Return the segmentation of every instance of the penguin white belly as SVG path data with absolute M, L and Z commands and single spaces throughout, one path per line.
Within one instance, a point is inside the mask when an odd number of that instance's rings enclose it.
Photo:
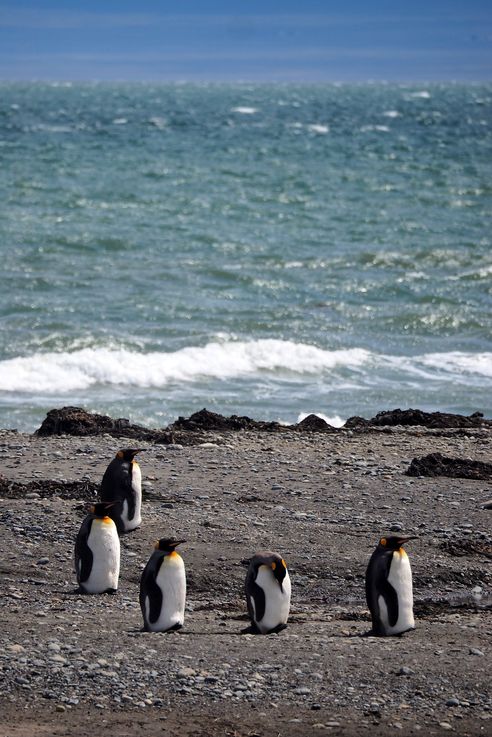
M 415 628 L 415 624 L 413 612 L 413 590 L 411 569 L 409 559 L 404 550 L 400 552 L 396 551 L 393 553 L 392 560 L 388 577 L 388 581 L 394 589 L 398 598 L 398 620 L 393 626 L 389 624 L 389 619 L 387 607 L 383 597 L 381 595 L 378 600 L 381 620 L 388 635 L 399 634 Z
M 265 612 L 263 618 L 258 622 L 255 615 L 255 622 L 260 632 L 264 634 L 282 624 L 286 624 L 290 610 L 291 588 L 291 584 L 288 570 L 282 582 L 282 589 L 270 570 L 263 566 L 260 566 L 256 580 L 256 584 L 263 589 L 265 596 Z M 252 598 L 253 611 L 255 611 L 254 601 Z
M 121 518 L 124 526 L 124 531 L 127 532 L 135 529 L 141 525 L 141 502 L 142 498 L 141 487 L 141 471 L 138 463 L 133 462 L 132 467 L 132 490 L 134 497 L 135 509 L 133 518 L 130 521 L 128 514 L 128 502 L 126 499 L 123 501 Z
M 120 542 L 114 522 L 109 520 L 94 519 L 91 528 L 87 543 L 93 555 L 92 567 L 89 577 L 83 584 L 84 590 L 88 593 L 102 593 L 109 589 L 117 589 L 118 585 L 120 562 Z
M 149 598 L 145 600 L 146 620 L 149 630 L 163 632 L 177 625 L 183 625 L 186 594 L 186 578 L 184 562 L 179 553 L 173 552 L 165 557 L 160 567 L 156 581 L 162 593 L 162 606 L 158 619 L 154 623 L 149 622 Z

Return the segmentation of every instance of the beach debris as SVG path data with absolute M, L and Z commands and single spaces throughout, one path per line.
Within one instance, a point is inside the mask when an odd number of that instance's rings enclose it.
M 475 555 L 482 555 L 492 560 L 492 545 L 490 540 L 475 539 L 463 538 L 464 539 L 450 540 L 446 540 L 441 543 L 439 547 L 447 553 L 455 557 L 459 557 Z
M 99 491 L 99 484 L 88 481 L 78 481 L 64 482 L 53 480 L 35 480 L 24 483 L 9 480 L 0 476 L 0 496 L 7 498 L 29 499 L 32 498 L 44 498 L 52 496 L 58 496 L 65 499 L 86 500 L 94 500 Z
M 123 418 L 113 419 L 108 416 L 88 412 L 82 408 L 68 406 L 60 409 L 50 410 L 42 424 L 36 432 L 37 436 L 62 435 L 89 436 L 94 435 L 108 434 L 118 437 L 125 437 L 162 442 L 172 442 L 171 433 L 167 433 L 163 430 L 152 430 L 139 425 L 131 424 L 128 419 Z
M 393 410 L 380 412 L 368 420 L 358 416 L 350 417 L 344 425 L 344 429 L 356 429 L 373 426 L 421 426 L 436 429 L 472 427 L 479 428 L 486 426 L 492 426 L 492 421 L 485 419 L 481 412 L 476 412 L 468 416 L 456 414 L 439 412 L 426 412 L 416 409 L 402 410 L 398 408 Z
M 282 430 L 291 429 L 291 426 L 285 426 L 273 421 L 257 421 L 245 416 L 232 415 L 228 417 L 210 411 L 205 408 L 193 414 L 188 418 L 180 417 L 167 429 L 192 431 L 197 430 L 218 431 L 233 430 L 237 431 L 242 430 L 257 430 L 282 432 Z
M 492 480 L 492 464 L 484 462 L 467 459 L 447 457 L 439 453 L 433 453 L 419 458 L 414 458 L 405 473 L 408 476 L 423 476 L 432 477 L 443 476 L 451 478 L 462 478 L 478 480 Z
M 284 424 L 274 421 L 256 420 L 246 416 L 231 415 L 227 417 L 210 411 L 205 408 L 192 414 L 188 417 L 179 417 L 175 422 L 164 428 L 153 429 L 132 423 L 126 418 L 114 419 L 108 416 L 89 412 L 79 407 L 67 407 L 50 410 L 40 427 L 35 434 L 39 436 L 62 435 L 91 436 L 106 434 L 116 437 L 124 437 L 167 445 L 178 444 L 190 446 L 210 441 L 210 437 L 206 438 L 206 432 L 247 431 L 256 431 L 274 433 L 297 432 L 311 432 L 334 433 L 346 430 L 358 432 L 366 432 L 372 429 L 401 426 L 421 426 L 434 429 L 492 428 L 492 420 L 485 419 L 481 413 L 477 412 L 469 416 L 456 415 L 438 412 L 427 413 L 420 410 L 402 410 L 398 409 L 379 413 L 369 420 L 356 416 L 349 418 L 342 428 L 334 427 L 315 414 L 310 414 L 297 424 Z

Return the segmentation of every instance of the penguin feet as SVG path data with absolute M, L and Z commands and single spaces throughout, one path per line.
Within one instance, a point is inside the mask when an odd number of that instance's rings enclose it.
M 108 588 L 104 593 L 106 593 L 112 595 L 116 595 L 117 593 L 117 589 L 112 588 Z
M 166 633 L 177 633 L 183 626 L 183 624 L 179 623 L 177 623 L 167 630 L 166 629 Z
M 251 625 L 247 627 L 240 631 L 240 634 L 253 634 L 258 635 L 263 634 L 256 624 L 252 623 Z M 277 634 L 286 628 L 287 626 L 286 622 L 278 625 L 264 634 Z
M 276 626 L 276 627 L 270 630 L 269 630 L 267 634 L 277 634 L 286 629 L 287 628 L 287 624 L 285 623 L 283 623 Z
M 261 633 L 257 626 L 253 623 L 252 624 L 248 626 L 240 631 L 240 634 L 253 634 L 257 635 L 261 634 Z

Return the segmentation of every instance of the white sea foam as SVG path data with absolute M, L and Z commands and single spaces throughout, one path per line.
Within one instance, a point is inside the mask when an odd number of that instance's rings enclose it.
M 431 353 L 413 357 L 399 356 L 380 356 L 381 361 L 388 367 L 411 376 L 417 376 L 424 380 L 446 379 L 451 382 L 466 383 L 473 380 L 478 381 L 487 380 L 492 377 L 492 352 L 474 353 L 457 352 Z
M 231 112 L 233 112 L 246 115 L 252 115 L 258 112 L 258 109 L 253 107 L 242 106 L 238 106 L 231 109 Z
M 156 352 L 146 353 L 114 348 L 85 348 L 68 352 L 37 353 L 28 357 L 18 357 L 0 362 L 0 391 L 39 394 L 62 394 L 105 385 L 154 388 L 206 380 L 224 381 L 245 378 L 273 381 L 316 381 L 322 377 L 323 381 L 339 388 L 343 384 L 358 386 L 389 381 L 440 380 L 460 383 L 488 381 L 492 376 L 492 353 L 473 353 L 455 352 L 426 354 L 414 357 L 376 354 L 360 348 L 325 350 L 312 345 L 272 339 L 249 341 L 221 339 L 203 346 L 189 347 L 173 352 Z
M 72 352 L 48 353 L 38 353 L 28 357 L 20 357 L 0 362 L 0 391 L 42 393 L 57 393 L 85 389 L 97 384 L 122 385 L 144 387 L 162 387 L 171 382 L 190 382 L 202 379 L 217 379 L 221 380 L 258 375 L 289 378 L 298 375 L 318 375 L 337 366 L 358 367 L 366 362 L 370 354 L 363 349 L 355 349 L 328 351 L 309 345 L 271 339 L 264 339 L 250 342 L 235 341 L 210 343 L 202 347 L 188 347 L 175 352 L 138 353 L 123 349 L 88 348 Z
M 150 118 L 149 119 L 148 123 L 161 130 L 167 127 L 167 121 L 165 118 L 158 116 L 154 116 Z
M 492 353 L 488 352 L 473 354 L 458 352 L 452 352 L 448 353 L 437 353 L 424 355 L 421 359 L 422 363 L 430 368 L 457 374 L 476 375 L 488 378 L 492 378 Z
M 394 119 L 395 118 L 401 117 L 402 114 L 399 112 L 395 110 L 389 110 L 384 112 L 383 111 L 383 116 Z
M 329 131 L 329 127 L 328 125 L 318 124 L 309 124 L 307 127 L 309 131 L 319 134 L 327 134 Z
M 388 126 L 382 125 L 365 125 L 360 128 L 361 133 L 362 132 L 370 132 L 374 131 L 379 132 L 390 132 L 390 128 Z

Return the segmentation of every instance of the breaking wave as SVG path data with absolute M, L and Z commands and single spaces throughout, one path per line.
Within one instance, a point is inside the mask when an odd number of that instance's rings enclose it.
M 381 383 L 386 380 L 408 382 L 418 378 L 428 380 L 434 379 L 460 383 L 489 381 L 492 376 L 492 352 L 479 354 L 459 352 L 425 354 L 420 356 L 390 356 L 374 353 L 362 348 L 327 350 L 311 345 L 274 339 L 262 339 L 254 341 L 241 341 L 211 342 L 201 347 L 187 347 L 174 352 L 155 352 L 143 353 L 125 349 L 103 348 L 86 348 L 69 352 L 47 352 L 0 361 L 0 391 L 11 392 L 59 394 L 82 390 L 97 385 L 114 385 L 147 388 L 159 388 L 167 385 L 212 380 L 224 381 L 244 378 L 273 381 L 313 381 L 345 378 L 359 385 Z
M 38 353 L 28 357 L 18 357 L 0 362 L 0 391 L 43 393 L 60 393 L 84 389 L 96 384 L 121 385 L 144 387 L 163 387 L 172 382 L 191 382 L 206 379 L 224 380 L 255 375 L 284 378 L 309 374 L 318 375 L 337 366 L 357 367 L 362 365 L 368 360 L 369 352 L 359 349 L 326 351 L 311 345 L 299 344 L 289 341 L 263 339 L 249 342 L 212 342 L 202 347 L 187 347 L 175 352 L 138 353 L 124 349 L 88 348 L 71 352 L 60 352 Z

